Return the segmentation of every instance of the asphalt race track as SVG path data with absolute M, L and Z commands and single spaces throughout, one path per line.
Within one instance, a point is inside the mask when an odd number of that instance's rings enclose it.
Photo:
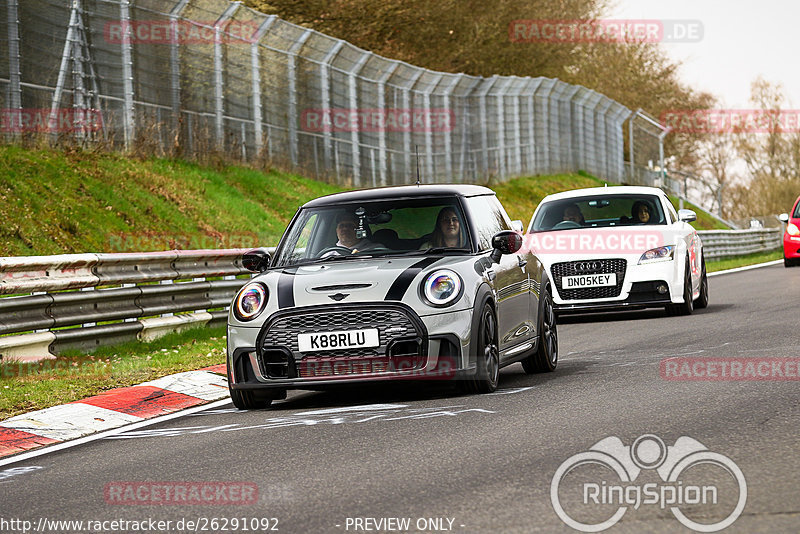
M 668 317 L 660 310 L 562 317 L 560 321 L 561 362 L 555 374 L 526 376 L 518 363 L 503 370 L 498 393 L 463 397 L 446 385 L 374 388 L 366 391 L 294 392 L 271 411 L 237 412 L 230 404 L 0 467 L 0 516 L 33 522 L 69 520 L 98 521 L 173 521 L 168 531 L 151 526 L 150 532 L 204 531 L 213 532 L 269 531 L 241 528 L 243 523 L 287 533 L 402 532 L 576 532 L 558 516 L 551 501 L 551 484 L 561 464 L 607 437 L 617 437 L 628 447 L 642 435 L 654 435 L 669 447 L 685 435 L 736 464 L 746 480 L 746 505 L 727 532 L 798 532 L 800 526 L 800 382 L 785 367 L 786 379 L 753 379 L 745 374 L 736 380 L 674 380 L 663 377 L 667 359 L 693 358 L 740 359 L 780 364 L 776 358 L 798 358 L 800 342 L 800 268 L 786 269 L 781 265 L 710 278 L 711 306 L 688 317 Z M 613 483 L 612 471 L 596 464 L 569 473 L 558 490 L 561 506 L 573 519 L 598 522 L 611 517 L 620 504 L 588 502 L 578 488 L 604 488 Z M 241 495 L 215 493 L 214 504 L 152 504 L 160 498 L 151 493 L 135 496 L 136 506 L 117 502 L 141 482 L 165 483 L 172 488 L 193 483 L 237 482 L 257 491 L 257 499 L 242 503 Z M 717 488 L 718 503 L 693 504 L 689 491 L 680 511 L 697 522 L 713 523 L 727 517 L 735 507 L 735 478 L 707 464 L 687 470 L 686 486 Z M 668 506 L 628 502 L 622 517 L 608 532 L 688 532 Z M 658 461 L 652 436 L 637 458 L 641 462 Z M 656 471 L 643 469 L 634 482 L 656 485 L 661 481 Z M 198 520 L 197 528 L 177 530 L 175 523 Z M 61 526 L 58 532 L 102 532 Z M 0 525 L 1 532 L 22 532 L 10 524 Z M 253 518 L 276 518 L 257 525 Z

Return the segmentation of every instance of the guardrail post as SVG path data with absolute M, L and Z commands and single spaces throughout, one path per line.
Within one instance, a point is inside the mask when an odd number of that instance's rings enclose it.
M 297 166 L 299 161 L 298 154 L 297 110 L 296 68 L 296 63 L 297 53 L 312 34 L 312 30 L 307 29 L 293 45 L 289 49 L 287 53 L 288 95 L 289 96 L 287 121 L 289 137 L 290 158 L 293 165 Z
M 21 125 L 21 118 L 18 114 L 21 109 L 21 84 L 19 23 L 18 16 L 18 0 L 8 0 L 7 14 L 8 34 L 9 84 L 9 95 L 8 108 L 15 111 L 12 114 L 13 127 L 12 131 L 18 135 Z
M 321 61 L 320 66 L 321 92 L 322 111 L 323 115 L 331 114 L 330 91 L 330 64 L 344 45 L 344 41 L 339 40 L 328 52 Z M 329 169 L 331 165 L 332 143 L 332 127 L 325 126 L 325 120 L 322 116 L 323 127 L 322 125 L 323 147 L 324 163 L 325 169 Z M 328 118 L 332 121 L 332 115 Z
M 266 32 L 277 19 L 277 15 L 271 15 L 264 20 L 251 37 L 251 75 L 252 89 L 253 111 L 254 133 L 255 148 L 257 157 L 260 156 L 263 150 L 263 127 L 261 89 L 260 64 L 260 55 L 259 51 L 260 41 Z

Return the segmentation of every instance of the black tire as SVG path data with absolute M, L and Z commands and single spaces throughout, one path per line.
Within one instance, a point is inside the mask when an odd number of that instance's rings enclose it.
M 272 401 L 272 398 L 265 398 L 256 395 L 254 391 L 246 390 L 237 390 L 229 388 L 231 399 L 235 407 L 241 410 L 246 410 L 263 409 L 269 407 Z
M 499 356 L 498 333 L 496 316 L 491 305 L 487 303 L 482 308 L 477 334 L 476 332 L 473 345 L 476 350 L 476 371 L 474 376 L 464 381 L 462 388 L 470 392 L 479 393 L 490 393 L 496 391 L 499 380 Z
M 679 304 L 670 304 L 666 306 L 667 314 L 673 316 L 683 316 L 692 314 L 694 307 L 692 296 L 692 287 L 691 268 L 687 256 L 685 268 L 684 290 L 683 292 L 684 302 Z
M 791 259 L 784 257 L 784 266 L 787 268 L 795 266 L 800 265 L 800 260 L 792 259 Z
M 521 361 L 525 373 L 529 374 L 554 371 L 558 363 L 558 345 L 557 322 L 549 286 L 547 286 L 542 294 L 542 304 L 538 319 L 539 340 L 537 344 L 537 350 Z
M 693 305 L 695 309 L 704 309 L 708 306 L 709 298 L 709 293 L 707 275 L 705 260 L 703 257 L 702 270 L 702 275 L 700 289 L 700 293 L 698 297 L 695 301 Z

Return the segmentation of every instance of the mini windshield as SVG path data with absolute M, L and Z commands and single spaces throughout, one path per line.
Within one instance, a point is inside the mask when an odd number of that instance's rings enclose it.
M 582 228 L 645 225 L 662 225 L 667 223 L 659 198 L 654 195 L 597 195 L 552 201 L 542 205 L 533 222 L 532 231 L 564 230 Z
M 426 198 L 392 199 L 302 209 L 287 230 L 283 241 L 276 253 L 275 266 L 283 266 L 309 262 L 334 261 L 359 257 L 385 255 L 423 255 L 427 253 L 471 252 L 471 240 L 463 212 L 457 198 Z

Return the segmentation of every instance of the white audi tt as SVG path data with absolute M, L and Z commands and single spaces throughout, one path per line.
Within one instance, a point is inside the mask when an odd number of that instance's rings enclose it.
M 626 308 L 664 307 L 669 315 L 688 315 L 696 308 L 705 308 L 708 303 L 709 292 L 701 240 L 689 223 L 697 219 L 694 211 L 684 209 L 676 212 L 666 194 L 658 188 L 625 186 L 574 190 L 546 196 L 535 210 L 526 235 L 526 245 L 544 264 L 554 285 L 553 298 L 557 312 Z

